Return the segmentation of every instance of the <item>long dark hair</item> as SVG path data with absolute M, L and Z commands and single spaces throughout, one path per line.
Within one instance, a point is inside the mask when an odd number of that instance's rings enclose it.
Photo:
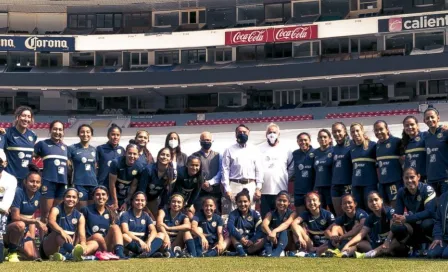
M 181 147 L 180 143 L 181 143 L 179 135 L 177 132 L 169 132 L 166 137 L 165 142 L 165 147 L 170 149 L 171 155 L 173 156 L 175 152 L 176 156 L 176 161 L 177 159 L 177 157 L 181 156 L 182 152 L 181 151 Z M 174 153 L 171 149 L 169 145 L 169 139 L 172 134 L 174 134 L 177 136 L 178 142 L 178 146 L 174 149 Z
M 338 125 L 341 125 L 343 129 L 345 134 L 344 138 L 344 142 L 342 144 L 346 146 L 348 146 L 350 143 L 350 138 L 346 125 L 342 122 L 336 122 L 332 124 L 332 129 Z M 340 143 L 335 143 L 338 144 Z
M 402 150 L 405 150 L 410 141 L 410 136 L 407 134 L 406 133 L 404 128 L 403 127 L 402 135 Z M 418 124 L 418 119 L 414 116 L 406 116 L 403 121 L 403 126 L 405 125 L 405 122 L 412 119 L 413 120 Z
M 139 144 L 139 151 L 143 150 L 143 153 L 145 156 L 147 163 L 154 163 L 155 161 L 151 153 L 145 144 L 145 146 L 140 146 Z M 150 135 L 148 131 L 144 130 L 140 130 L 136 132 L 135 141 L 140 133 L 146 133 L 148 137 L 148 141 L 150 136 Z
M 169 186 L 170 185 L 170 181 L 174 180 L 176 177 L 176 172 L 175 170 L 172 162 L 169 162 L 167 168 L 166 172 L 165 174 L 167 179 L 165 185 L 165 186 Z M 165 147 L 161 149 L 160 149 L 157 155 L 157 161 L 155 164 L 156 169 L 158 172 L 158 159 L 160 155 L 164 150 L 168 150 L 169 153 L 170 151 L 170 149 Z
M 204 183 L 205 181 L 204 177 L 202 173 L 202 163 L 199 157 L 192 155 L 187 158 L 186 166 L 187 176 L 189 176 L 188 171 L 188 165 L 194 160 L 198 160 L 200 163 L 200 167 L 198 173 L 197 173 L 193 176 L 191 176 L 191 178 L 196 178 L 198 181 L 197 185 L 198 189 L 200 189 Z
M 385 208 L 384 201 L 381 208 L 381 217 L 380 215 L 381 225 L 383 226 L 387 224 L 387 216 Z M 382 201 L 383 199 L 379 193 L 378 191 L 371 191 L 367 196 L 368 199 L 371 195 L 376 194 Z
M 13 127 L 14 126 L 18 125 L 17 124 L 18 119 L 23 112 L 28 111 L 30 112 L 31 116 L 31 124 L 35 123 L 34 122 L 34 115 L 33 111 L 30 107 L 26 106 L 20 106 L 15 110 L 14 115 Z
M 117 218 L 117 214 L 109 208 L 109 207 L 106 202 L 105 208 L 106 210 L 109 214 L 111 221 L 111 225 L 114 225 L 116 222 Z M 94 196 L 97 190 L 101 190 L 105 191 L 109 199 L 110 196 L 109 191 L 105 186 L 101 185 L 95 187 L 93 193 Z

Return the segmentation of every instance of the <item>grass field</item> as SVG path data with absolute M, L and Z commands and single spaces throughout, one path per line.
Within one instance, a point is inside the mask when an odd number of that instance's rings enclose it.
M 229 272 L 258 271 L 308 271 L 312 272 L 321 271 L 336 271 L 340 272 L 351 271 L 361 272 L 376 271 L 448 271 L 448 261 L 432 260 L 380 259 L 350 259 L 300 258 L 278 258 L 272 259 L 256 257 L 240 258 L 234 258 L 168 259 L 136 259 L 125 261 L 110 261 L 106 262 L 92 261 L 80 263 L 66 262 L 62 263 L 48 262 L 39 263 L 33 262 L 5 263 L 0 265 L 2 271 L 96 271 L 128 271 L 132 272 L 143 271 L 180 271 L 185 272 L 196 271 L 200 272 L 209 271 L 225 271 Z

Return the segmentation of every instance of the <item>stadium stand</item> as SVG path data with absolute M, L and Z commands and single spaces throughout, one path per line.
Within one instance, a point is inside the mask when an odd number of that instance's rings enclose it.
M 270 117 L 248 118 L 243 118 L 223 119 L 201 120 L 191 120 L 186 123 L 187 126 L 206 125 L 219 125 L 228 124 L 251 123 L 258 123 L 281 122 L 292 122 L 308 120 L 312 120 L 314 116 L 310 115 L 299 115 L 297 116 L 276 116 Z
M 335 119 L 350 118 L 371 117 L 387 116 L 406 115 L 410 115 L 417 114 L 419 113 L 418 109 L 410 109 L 406 110 L 390 110 L 378 111 L 360 112 L 356 112 L 334 113 L 330 113 L 325 116 L 325 119 Z

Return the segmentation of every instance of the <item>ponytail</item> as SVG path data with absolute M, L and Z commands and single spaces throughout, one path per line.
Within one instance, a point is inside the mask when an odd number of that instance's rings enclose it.
M 367 149 L 368 148 L 370 139 L 369 138 L 365 132 L 364 127 L 361 123 L 355 122 L 351 124 L 350 129 L 355 126 L 359 126 L 363 132 L 363 139 L 364 137 L 363 145 L 364 149 Z
M 402 142 L 401 149 L 404 151 L 409 143 L 411 138 L 410 137 L 407 133 L 406 135 L 405 129 L 403 127 L 402 137 Z M 404 127 L 404 125 L 406 121 L 411 119 L 415 121 L 416 124 L 418 124 L 418 119 L 414 116 L 408 116 L 402 121 Z

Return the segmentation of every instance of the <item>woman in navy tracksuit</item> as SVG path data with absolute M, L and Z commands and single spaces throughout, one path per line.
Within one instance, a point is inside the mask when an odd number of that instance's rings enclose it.
M 407 116 L 403 121 L 402 146 L 404 153 L 404 170 L 411 167 L 417 170 L 417 173 L 421 176 L 420 181 L 426 183 L 427 178 L 426 169 L 426 158 L 425 139 L 428 133 L 420 131 L 417 118 L 413 116 Z
M 438 200 L 438 204 L 435 223 L 433 231 L 433 241 L 429 248 L 428 257 L 433 258 L 448 258 L 448 224 L 447 226 L 448 218 L 448 193 L 443 193 Z
M 346 125 L 340 122 L 337 122 L 332 125 L 332 134 L 337 144 L 333 148 L 333 157 L 332 178 L 331 185 L 332 183 L 331 192 L 332 202 L 337 216 L 341 216 L 343 212 L 341 208 L 342 200 L 342 196 L 349 194 L 351 194 L 352 174 L 352 164 L 351 157 L 352 141 L 348 135 Z

